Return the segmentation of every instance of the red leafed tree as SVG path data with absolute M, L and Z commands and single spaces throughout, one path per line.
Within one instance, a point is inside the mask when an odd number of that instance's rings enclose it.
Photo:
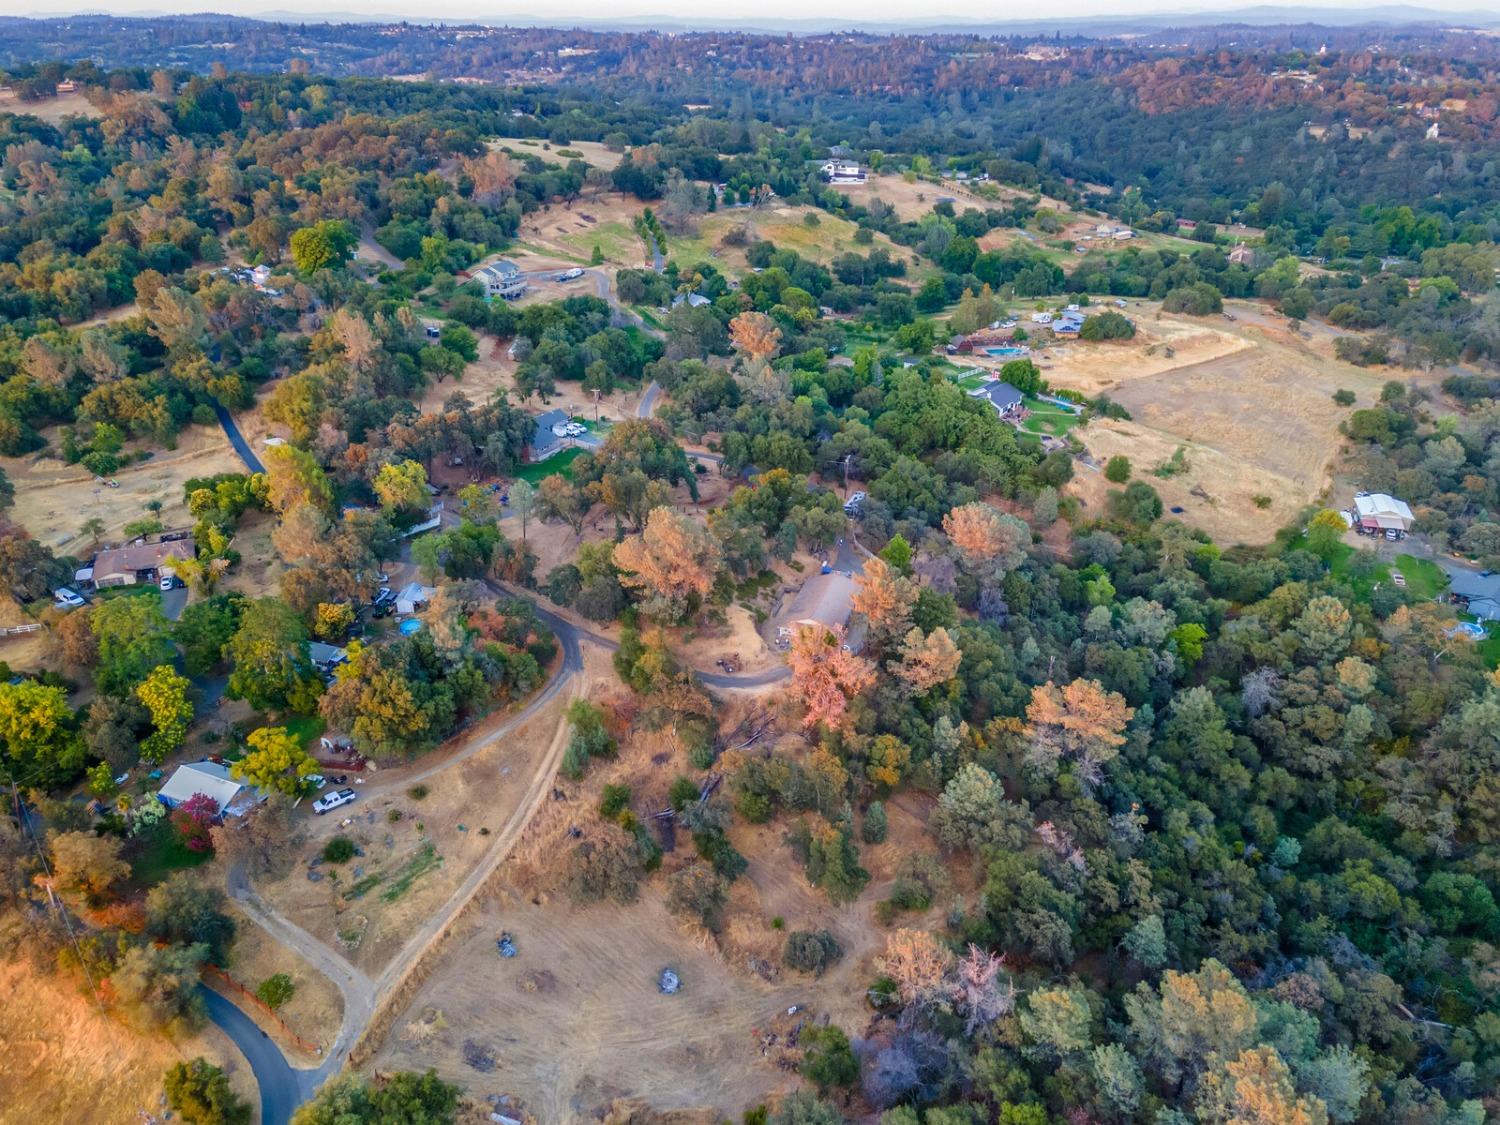
M 872 685 L 876 676 L 872 663 L 845 648 L 843 630 L 837 627 L 803 626 L 797 629 L 792 638 L 789 660 L 793 675 L 793 689 L 805 707 L 804 726 L 811 728 L 821 723 L 835 729 L 844 729 L 849 722 L 848 705 L 852 698 Z
M 196 852 L 211 851 L 213 847 L 211 831 L 219 819 L 220 809 L 216 800 L 206 794 L 196 793 L 181 803 L 173 813 L 172 823 L 189 849 Z

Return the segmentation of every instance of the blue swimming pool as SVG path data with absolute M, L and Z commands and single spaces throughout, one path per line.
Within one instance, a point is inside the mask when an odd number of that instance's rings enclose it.
M 400 622 L 399 631 L 406 636 L 410 636 L 420 631 L 423 627 L 422 621 L 413 618 Z
M 1023 356 L 1029 354 L 1029 348 L 1022 346 L 998 346 L 984 348 L 983 352 L 988 355 L 997 357 L 1006 356 L 1012 357 L 1017 356 Z

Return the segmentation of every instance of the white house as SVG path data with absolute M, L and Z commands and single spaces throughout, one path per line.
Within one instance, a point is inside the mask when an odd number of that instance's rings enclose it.
M 527 292 L 527 283 L 519 267 L 515 263 L 505 259 L 499 259 L 473 271 L 472 278 L 483 286 L 487 296 L 511 300 L 518 298 Z
M 435 588 L 414 582 L 410 582 L 398 592 L 395 605 L 397 613 L 403 616 L 408 616 L 417 612 L 428 604 L 435 595 Z
M 240 816 L 265 799 L 265 794 L 234 779 L 227 767 L 219 763 L 205 760 L 180 766 L 158 792 L 158 799 L 169 808 L 175 808 L 196 795 L 204 795 L 214 800 L 222 815 Z
M 1414 521 L 1413 513 L 1405 502 L 1385 494 L 1375 493 L 1356 494 L 1354 501 L 1354 512 L 1358 529 L 1366 533 L 1394 530 L 1403 535 L 1409 532 Z
M 835 159 L 824 163 L 819 170 L 832 184 L 858 184 L 866 182 L 866 173 L 858 163 Z

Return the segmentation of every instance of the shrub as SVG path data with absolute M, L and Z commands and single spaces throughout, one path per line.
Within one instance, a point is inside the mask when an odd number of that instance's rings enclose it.
M 598 811 L 600 816 L 607 820 L 615 820 L 619 818 L 620 814 L 628 809 L 631 796 L 631 788 L 625 785 L 606 784 L 603 789 Z
M 1351 406 L 1355 403 L 1356 399 L 1355 393 L 1347 389 L 1339 389 L 1332 396 L 1334 402 L 1341 406 Z
M 336 836 L 325 845 L 322 852 L 322 857 L 325 862 L 337 864 L 346 863 L 354 857 L 356 850 L 354 842 L 346 836 Z
M 668 793 L 668 802 L 674 812 L 679 812 L 698 799 L 700 791 L 699 784 L 684 776 L 679 776 L 672 783 Z
M 429 788 L 421 784 L 410 787 L 407 791 L 407 795 L 412 799 L 416 801 L 422 801 L 429 793 Z
M 277 973 L 262 981 L 256 988 L 256 996 L 272 1009 L 278 1009 L 291 999 L 295 992 L 295 983 L 287 973 Z
M 1104 471 L 1104 476 L 1109 482 L 1117 484 L 1124 484 L 1130 479 L 1132 468 L 1129 458 L 1123 455 L 1112 456 L 1107 462 Z
M 845 1031 L 834 1025 L 821 1027 L 815 1026 L 804 1029 L 799 1041 L 804 1051 L 800 1072 L 822 1091 L 832 1087 L 851 1087 L 860 1075 L 860 1068 Z
M 788 935 L 783 952 L 783 962 L 789 968 L 804 972 L 820 975 L 843 955 L 841 948 L 831 933 L 825 929 L 814 931 L 794 931 Z
M 1272 497 L 1266 494 L 1257 494 L 1252 497 L 1252 501 L 1256 508 L 1263 510 L 1269 508 L 1272 502 Z

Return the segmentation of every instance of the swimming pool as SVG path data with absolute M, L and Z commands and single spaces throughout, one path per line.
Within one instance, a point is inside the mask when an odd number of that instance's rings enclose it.
M 410 636 L 420 631 L 423 627 L 422 621 L 412 618 L 400 623 L 399 630 L 403 636 Z
M 1023 356 L 1029 354 L 1029 348 L 1024 346 L 998 346 L 984 348 L 983 352 L 988 355 L 997 357 L 1004 356 Z

